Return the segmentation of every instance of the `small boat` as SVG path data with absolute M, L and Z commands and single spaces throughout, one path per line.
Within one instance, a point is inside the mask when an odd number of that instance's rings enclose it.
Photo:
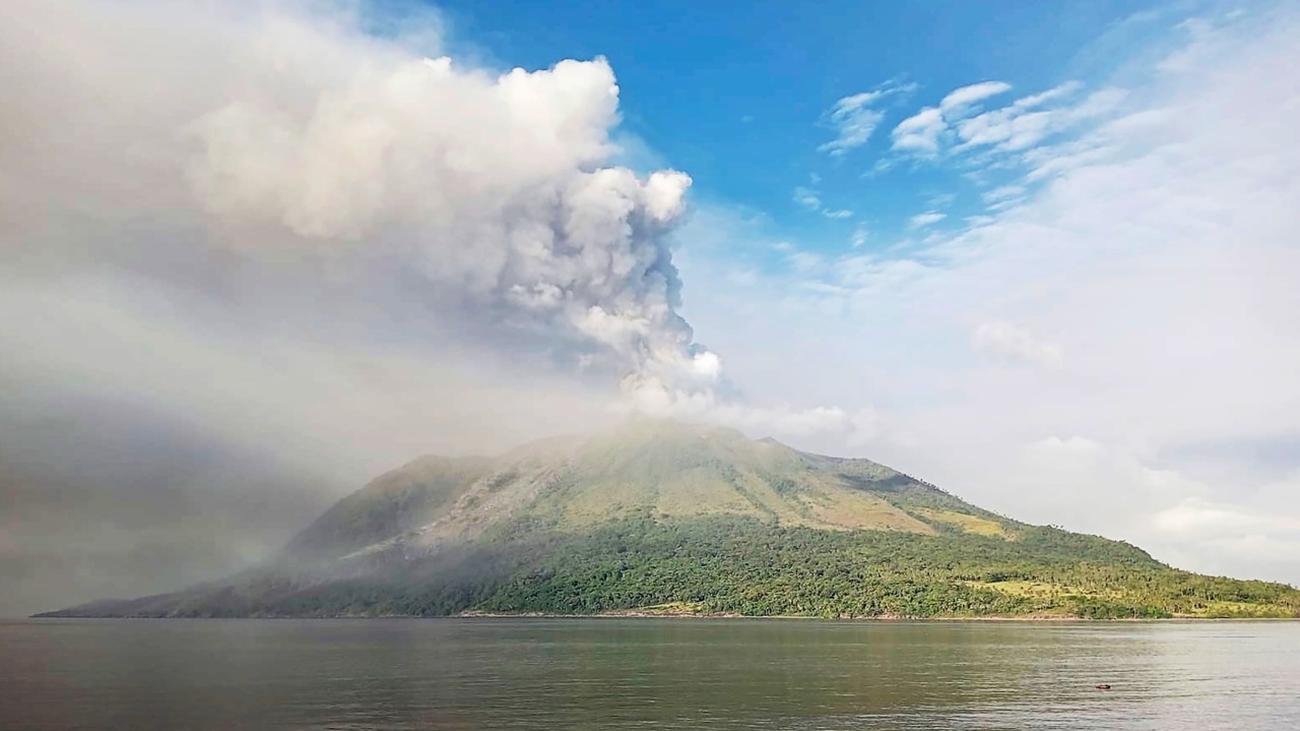
M 1112 685 L 1108 684 L 1097 684 L 1094 688 L 1101 690 L 1110 690 Z

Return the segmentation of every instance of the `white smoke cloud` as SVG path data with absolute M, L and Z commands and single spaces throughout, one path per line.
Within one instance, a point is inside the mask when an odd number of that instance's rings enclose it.
M 314 102 L 298 110 L 251 89 L 195 122 L 203 154 L 188 165 L 199 205 L 231 230 L 258 225 L 277 238 L 340 245 L 401 258 L 461 309 L 492 310 L 498 322 L 526 321 L 566 339 L 576 337 L 609 350 L 623 369 L 669 375 L 688 360 L 691 332 L 675 311 L 680 283 L 662 235 L 681 214 L 690 177 L 676 171 L 658 171 L 643 179 L 627 168 L 601 166 L 612 150 L 606 135 L 617 119 L 617 85 L 605 60 L 565 61 L 546 71 L 517 70 L 495 77 L 476 71 L 458 71 L 446 57 L 435 60 L 397 55 L 388 64 L 361 64 L 353 72 L 310 89 Z
M 4 65 L 19 102 L 7 108 L 2 172 L 7 193 L 3 208 L 5 257 L 16 264 L 46 263 L 57 273 L 114 261 L 159 277 L 157 261 L 221 257 L 244 269 L 305 262 L 354 297 L 399 281 L 431 307 L 430 317 L 495 339 L 528 338 L 560 357 L 674 385 L 718 378 L 717 368 L 700 368 L 691 329 L 677 313 L 681 283 L 664 237 L 683 214 L 690 176 L 670 169 L 644 175 L 607 163 L 617 151 L 609 136 L 618 121 L 618 85 L 606 60 L 562 61 L 549 69 L 495 74 L 360 31 L 358 17 L 336 10 L 321 16 L 279 7 L 147 3 L 125 9 L 78 1 L 57 7 L 25 2 L 12 9 L 4 29 Z M 48 220 L 60 224 L 81 213 L 85 229 L 49 231 Z M 160 25 L 172 40 L 152 41 Z M 141 20 L 137 38 L 126 28 Z
M 557 367 L 592 383 L 621 386 L 623 407 L 729 422 L 743 405 L 716 355 L 698 343 L 680 312 L 682 283 L 667 239 L 685 215 L 690 176 L 671 169 L 643 172 L 615 165 L 619 89 L 606 60 L 560 61 L 549 69 L 494 71 L 464 66 L 441 52 L 437 22 L 405 27 L 399 37 L 376 37 L 355 5 L 149 3 L 115 6 L 84 0 L 56 5 L 20 0 L 0 26 L 0 65 L 14 101 L 4 109 L 0 175 L 0 258 L 15 281 L 65 289 L 74 276 L 111 284 L 96 290 L 120 294 L 137 286 L 168 293 L 160 298 L 196 319 L 191 328 L 234 327 L 248 336 L 351 343 L 363 332 L 373 347 L 476 352 L 529 369 Z M 809 423 L 849 425 L 778 409 L 797 432 Z M 147 318 L 135 301 L 103 301 L 109 311 Z
M 83 414 L 88 403 L 110 403 L 113 460 L 144 467 L 155 462 L 156 437 L 177 423 L 195 426 L 194 453 L 264 456 L 238 483 L 300 484 L 325 504 L 360 481 L 421 452 L 491 452 L 543 434 L 597 428 L 629 408 L 717 421 L 743 408 L 716 355 L 698 343 L 680 312 L 682 284 L 667 237 L 685 218 L 690 176 L 674 170 L 635 170 L 618 164 L 619 85 L 605 59 L 560 61 L 548 69 L 496 72 L 447 57 L 435 16 L 378 25 L 362 3 L 14 1 L 0 19 L 0 289 L 0 404 L 21 403 L 23 414 Z M 311 517 L 270 490 L 259 506 L 221 497 L 223 480 L 204 481 L 204 497 L 182 501 L 198 514 L 220 503 L 238 525 L 242 510 L 287 517 L 239 540 L 255 553 L 269 549 Z M 44 481 L 86 441 L 67 436 L 85 431 L 53 431 L 20 448 L 0 442 L 0 466 L 19 463 Z M 32 493 L 0 478 L 7 515 L 0 536 L 28 519 Z M 120 480 L 162 495 L 177 491 L 180 480 L 126 474 Z M 76 545 L 85 556 L 123 550 L 51 531 L 50 544 Z M 0 434 L 30 434 L 30 419 L 0 408 Z M 101 512 L 67 508 L 71 532 Z M 83 474 L 73 487 L 85 493 L 113 492 Z M 191 538 L 181 532 L 158 540 L 164 555 Z M 203 564 L 226 567 L 249 559 L 243 552 Z M 132 593 L 168 589 L 143 575 Z M 155 503 L 135 496 L 143 521 Z M 796 411 L 780 412 L 794 423 L 811 418 Z M 163 527 L 175 516 L 153 515 Z

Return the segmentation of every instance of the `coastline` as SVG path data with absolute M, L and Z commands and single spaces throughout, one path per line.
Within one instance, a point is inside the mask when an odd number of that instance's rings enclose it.
M 1155 618 L 1133 617 L 1100 619 L 1068 615 L 993 616 L 989 615 L 959 616 L 920 616 L 886 615 L 830 617 L 806 615 L 749 615 L 725 613 L 660 613 L 629 610 L 603 613 L 581 614 L 466 612 L 448 615 L 376 614 L 328 615 L 291 615 L 185 616 L 59 615 L 48 613 L 40 613 L 27 616 L 0 617 L 0 622 L 83 620 L 117 620 L 140 621 L 167 620 L 356 620 L 509 620 L 513 619 L 564 620 L 637 619 L 661 619 L 691 621 L 756 620 L 821 622 L 942 623 L 1019 623 L 1042 624 L 1077 623 L 1081 624 L 1138 623 L 1269 622 L 1300 622 L 1300 617 L 1208 617 L 1191 615 Z
M 1167 617 L 1135 617 L 1100 619 L 1071 615 L 1022 615 L 1018 616 L 982 615 L 909 616 L 892 614 L 830 617 L 807 615 L 749 615 L 730 613 L 692 613 L 686 612 L 662 613 L 632 610 L 621 610 L 610 612 L 587 614 L 511 613 L 466 612 L 447 616 L 451 618 L 478 619 L 619 619 L 746 620 L 776 620 L 838 622 L 995 622 L 1056 623 L 1124 623 L 1233 621 L 1267 621 L 1300 622 L 1300 617 L 1209 617 L 1190 615 Z M 395 617 L 408 615 L 390 615 Z

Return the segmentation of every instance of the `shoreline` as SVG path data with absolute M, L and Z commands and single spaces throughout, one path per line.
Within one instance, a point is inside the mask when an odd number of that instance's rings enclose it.
M 1300 617 L 1200 617 L 1191 615 L 1153 618 L 1143 617 L 1129 617 L 1097 619 L 1072 615 L 1033 615 L 1013 616 L 991 615 L 961 616 L 928 616 L 884 615 L 830 617 L 807 615 L 750 615 L 723 613 L 660 613 L 630 610 L 591 614 L 503 613 L 488 613 L 468 612 L 449 616 L 446 618 L 475 619 L 669 619 L 694 620 L 762 620 L 840 622 L 1014 622 L 1037 623 L 1116 623 L 1231 621 L 1269 621 L 1300 622 Z
M 1157 618 L 1130 617 L 1124 618 L 1098 619 L 1070 615 L 978 616 L 921 616 L 887 615 L 828 617 L 805 615 L 749 615 L 726 613 L 691 613 L 685 612 L 665 613 L 630 610 L 620 610 L 611 612 L 587 614 L 513 613 L 464 612 L 457 614 L 435 616 L 400 614 L 360 615 L 260 615 L 209 617 L 110 616 L 105 615 L 57 616 L 38 614 L 22 617 L 0 618 L 1 621 L 61 620 L 356 620 L 410 619 L 415 620 L 450 620 L 479 619 L 494 620 L 525 619 L 567 620 L 620 619 L 661 619 L 707 621 L 730 620 L 762 620 L 819 622 L 950 623 L 1030 623 L 1034 624 L 1077 623 L 1099 624 L 1112 623 L 1255 622 L 1300 622 L 1300 617 L 1214 617 L 1180 616 Z

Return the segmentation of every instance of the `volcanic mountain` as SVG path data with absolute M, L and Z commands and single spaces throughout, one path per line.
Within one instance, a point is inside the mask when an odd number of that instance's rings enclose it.
M 1021 616 L 1138 617 L 1196 616 L 1300 616 L 1300 592 L 1284 585 L 1197 575 L 1170 568 L 1130 544 L 1023 523 L 983 510 L 920 480 L 868 460 L 835 458 L 798 451 L 771 439 L 751 440 L 733 429 L 637 419 L 607 433 L 535 442 L 496 457 L 422 457 L 386 474 L 339 502 L 290 541 L 280 556 L 228 579 L 157 596 L 93 602 L 46 616 L 214 617 L 219 616 L 426 616 L 485 613 L 598 614 L 605 613 L 791 615 L 848 617 Z

